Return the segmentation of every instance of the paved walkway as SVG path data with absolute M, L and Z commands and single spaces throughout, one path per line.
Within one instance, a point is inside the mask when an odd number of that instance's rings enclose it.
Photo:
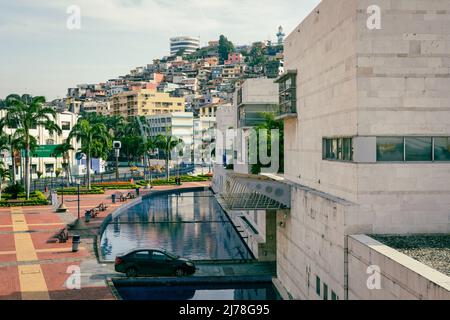
M 101 195 L 82 195 L 80 205 L 81 214 L 84 218 L 84 211 L 98 205 L 102 202 L 108 204 L 108 209 L 88 224 L 89 229 L 82 232 L 82 243 L 78 252 L 72 252 L 72 242 L 62 243 L 52 241 L 53 236 L 77 217 L 77 196 L 64 196 L 64 202 L 69 211 L 65 213 L 55 213 L 51 206 L 0 208 L 0 299 L 78 299 L 82 300 L 115 299 L 104 282 L 106 278 L 118 275 L 113 273 L 110 266 L 99 264 L 95 255 L 93 243 L 99 227 L 104 218 L 124 203 L 111 204 L 110 195 L 118 191 L 108 191 Z M 182 188 L 209 186 L 209 182 L 183 183 Z M 176 190 L 176 186 L 159 186 L 152 190 Z M 140 192 L 147 193 L 147 189 Z M 122 189 L 120 192 L 129 192 Z

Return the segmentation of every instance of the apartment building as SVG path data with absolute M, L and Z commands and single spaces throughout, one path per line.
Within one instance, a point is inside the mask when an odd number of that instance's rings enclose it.
M 41 172 L 43 177 L 55 177 L 55 171 L 62 168 L 64 160 L 62 156 L 55 157 L 55 148 L 66 141 L 71 130 L 78 120 L 78 115 L 67 111 L 58 113 L 54 122 L 62 129 L 62 135 L 50 134 L 45 128 L 40 126 L 35 129 L 30 129 L 30 134 L 37 139 L 38 148 L 31 152 L 31 179 L 38 179 L 37 172 Z M 69 152 L 69 161 L 71 165 L 72 174 L 77 174 L 78 170 L 77 161 L 75 157 L 76 150 L 81 146 L 74 138 L 71 142 L 74 150 Z M 21 179 L 21 166 L 26 165 L 20 161 L 20 155 L 16 155 L 16 163 L 15 173 L 16 179 Z M 10 166 L 12 165 L 11 153 L 6 151 L 1 153 L 3 162 Z M 13 134 L 16 130 L 13 128 L 5 128 L 6 134 Z M 6 110 L 0 110 L 0 118 L 6 117 Z
M 186 145 L 190 145 L 193 140 L 193 112 L 174 112 L 176 113 L 171 113 L 148 116 L 147 115 L 146 120 L 150 128 L 149 135 L 154 137 L 158 135 L 170 135 L 174 136 L 183 140 Z
M 172 97 L 167 93 L 162 93 L 155 90 L 143 89 L 137 91 L 123 92 L 110 98 L 110 109 L 112 114 L 121 115 L 125 117 L 139 116 L 143 116 L 175 112 L 184 112 L 185 108 L 185 99 L 181 97 Z
M 433 236 L 447 235 L 450 231 L 450 98 L 449 94 L 450 62 L 448 0 L 424 1 L 417 0 L 403 1 L 324 0 L 285 40 L 285 73 L 275 81 L 279 86 L 279 119 L 284 120 L 284 174 L 265 174 L 258 176 L 230 174 L 225 178 L 214 178 L 214 186 L 220 194 L 224 208 L 235 211 L 265 210 L 267 218 L 275 213 L 277 277 L 275 283 L 293 299 L 450 299 L 449 261 L 439 260 L 438 250 L 431 245 Z M 430 254 L 430 258 L 418 261 L 381 241 L 380 236 L 401 236 L 405 244 L 422 234 L 430 243 L 426 247 Z M 374 5 L 380 8 L 382 28 L 369 28 L 372 17 L 367 8 Z M 371 276 L 379 279 L 379 286 L 371 286 L 367 283 Z M 448 265 L 439 272 L 433 267 L 439 264 Z M 429 259 L 438 259 L 435 265 Z
M 95 113 L 99 115 L 109 115 L 110 111 L 110 107 L 109 102 L 90 100 L 91 101 L 86 101 L 82 103 L 80 110 L 89 113 Z

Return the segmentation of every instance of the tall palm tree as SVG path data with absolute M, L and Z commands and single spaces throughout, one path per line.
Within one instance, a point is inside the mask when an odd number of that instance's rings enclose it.
M 67 139 L 64 143 L 57 146 L 54 151 L 55 153 L 55 157 L 57 157 L 62 156 L 63 160 L 63 164 L 62 165 L 67 177 L 67 179 L 71 179 L 70 159 L 69 152 L 74 150 L 74 148 L 71 144 L 69 139 Z
M 166 179 L 168 180 L 170 179 L 169 166 L 169 162 L 171 158 L 171 153 L 174 148 L 183 143 L 183 140 L 171 135 L 167 134 L 168 135 L 159 135 L 156 137 L 156 141 L 158 148 L 158 149 L 163 150 L 165 155 L 166 171 Z
M 26 198 L 29 199 L 30 193 L 30 153 L 33 140 L 36 141 L 35 138 L 30 135 L 30 130 L 42 126 L 51 134 L 57 133 L 59 136 L 62 132 L 61 128 L 55 123 L 54 119 L 56 119 L 56 111 L 49 107 L 44 107 L 45 98 L 41 96 L 37 97 L 32 97 L 28 95 L 23 95 L 20 100 L 16 97 L 10 97 L 6 99 L 7 108 L 6 121 L 9 126 L 16 126 L 17 128 L 14 134 L 15 138 L 21 140 L 25 154 L 25 166 L 24 174 Z
M 86 186 L 90 191 L 91 185 L 90 179 L 91 163 L 92 157 L 107 154 L 107 153 L 111 147 L 111 138 L 105 125 L 101 123 L 98 123 L 93 125 L 83 118 L 73 127 L 68 137 L 68 141 L 74 138 L 79 142 L 81 142 L 81 147 L 78 151 L 86 155 Z
M 146 142 L 144 146 L 146 156 L 148 157 L 148 165 L 150 172 L 150 183 L 152 182 L 152 178 L 151 159 L 151 154 L 152 154 L 157 150 L 159 145 L 158 142 L 157 138 L 153 137 L 149 137 Z
M 115 115 L 107 117 L 105 123 L 111 136 L 115 138 L 119 138 L 124 129 L 125 125 L 125 119 L 120 115 Z

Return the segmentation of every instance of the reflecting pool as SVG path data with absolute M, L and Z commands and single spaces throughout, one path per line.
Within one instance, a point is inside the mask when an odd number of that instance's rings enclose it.
M 146 199 L 132 207 L 128 208 L 112 221 L 106 228 L 101 239 L 101 254 L 105 260 L 114 260 L 117 254 L 134 248 L 141 247 L 163 248 L 178 255 L 195 260 L 224 259 L 249 259 L 253 258 L 243 241 L 214 197 L 211 191 L 197 191 L 191 192 L 164 194 L 158 194 Z
M 242 284 L 221 284 L 199 285 L 147 286 L 121 286 L 116 284 L 116 288 L 122 299 L 127 300 L 280 300 L 280 297 L 276 290 L 271 283 L 244 283 Z

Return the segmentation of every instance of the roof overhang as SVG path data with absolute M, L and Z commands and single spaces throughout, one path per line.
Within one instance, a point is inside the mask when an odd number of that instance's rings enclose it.
M 257 175 L 249 175 L 234 173 L 229 173 L 225 183 L 225 188 L 224 192 L 220 194 L 221 201 L 228 210 L 273 210 L 290 208 L 291 204 L 291 187 L 287 184 L 270 178 L 265 176 Z

